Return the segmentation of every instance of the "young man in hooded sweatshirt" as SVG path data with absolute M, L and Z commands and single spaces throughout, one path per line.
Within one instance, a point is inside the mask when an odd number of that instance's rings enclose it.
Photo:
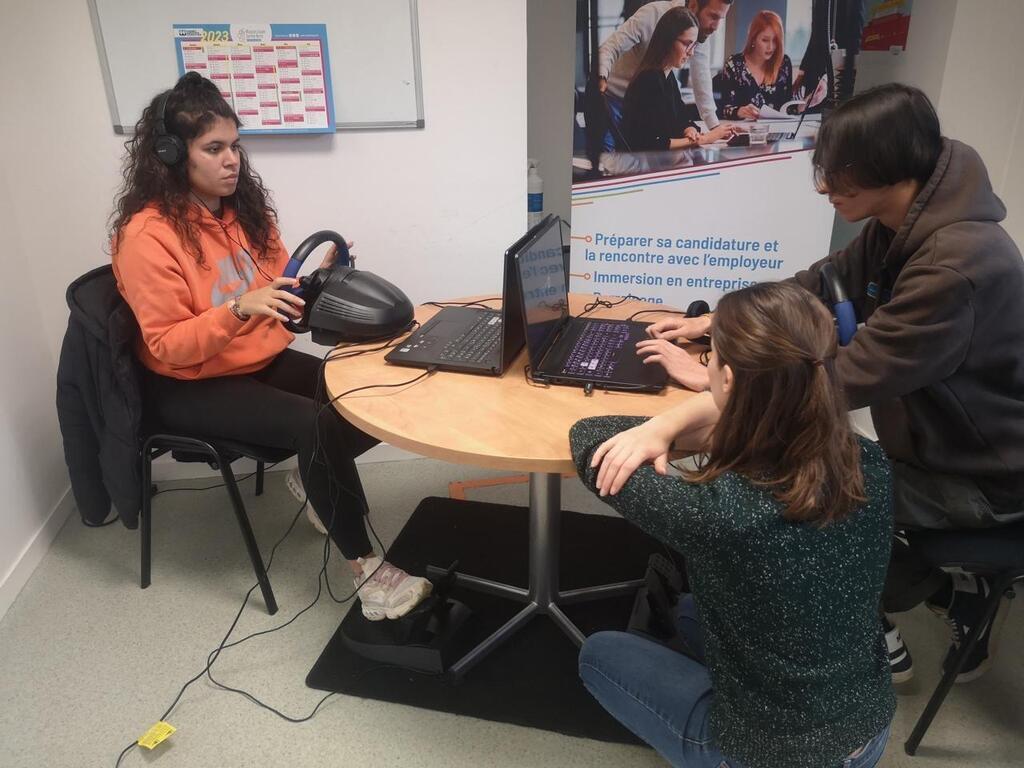
M 835 364 L 852 409 L 870 407 L 879 441 L 894 464 L 894 517 L 898 529 L 953 529 L 997 526 L 1024 519 L 1024 262 L 1016 245 L 1000 225 L 1006 214 L 979 155 L 966 144 L 942 137 L 934 107 L 919 89 L 891 83 L 868 91 L 843 104 L 824 121 L 813 156 L 817 188 L 847 221 L 868 220 L 859 236 L 844 249 L 800 272 L 792 279 L 824 299 L 820 269 L 827 263 L 833 265 L 863 323 L 847 347 L 841 347 Z M 990 586 L 984 578 L 966 575 L 954 577 L 930 565 L 897 535 L 883 599 L 886 612 L 906 611 L 923 601 L 950 624 L 954 636 L 946 664 L 967 630 L 979 625 Z M 652 339 L 641 343 L 640 354 L 655 355 L 678 381 L 697 390 L 705 387 L 707 373 L 671 341 L 699 337 L 709 330 L 709 318 L 663 321 L 648 328 Z M 1007 611 L 1005 600 L 956 679 L 962 683 L 979 677 L 988 667 L 995 636 Z M 911 678 L 911 658 L 896 628 L 885 619 L 891 666 L 896 683 Z

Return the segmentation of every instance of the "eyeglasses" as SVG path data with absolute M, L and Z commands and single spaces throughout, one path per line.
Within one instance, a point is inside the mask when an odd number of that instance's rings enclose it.
M 849 191 L 850 185 L 845 180 L 848 175 L 847 170 L 855 165 L 857 161 L 851 161 L 837 169 L 831 170 L 827 170 L 820 166 L 815 166 L 813 170 L 813 182 L 816 190 L 821 194 L 827 194 L 831 192 L 842 193 Z

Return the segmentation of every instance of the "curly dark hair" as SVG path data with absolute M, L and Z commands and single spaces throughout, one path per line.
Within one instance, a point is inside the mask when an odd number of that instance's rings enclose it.
M 150 204 L 156 205 L 160 213 L 170 221 L 189 254 L 201 265 L 205 263 L 198 232 L 199 213 L 191 201 L 186 160 L 169 166 L 159 159 L 155 151 L 160 102 L 167 95 L 164 119 L 166 131 L 181 138 L 186 144 L 202 134 L 220 117 L 230 119 L 239 127 L 240 121 L 215 84 L 194 71 L 184 75 L 170 91 L 158 94 L 144 110 L 132 137 L 125 142 L 126 154 L 122 169 L 123 184 L 117 193 L 109 224 L 113 253 L 117 252 L 124 227 L 132 216 Z M 250 165 L 246 152 L 241 148 L 236 192 L 224 199 L 235 209 L 240 224 L 257 258 L 270 261 L 268 246 L 277 220 L 276 211 L 261 178 Z

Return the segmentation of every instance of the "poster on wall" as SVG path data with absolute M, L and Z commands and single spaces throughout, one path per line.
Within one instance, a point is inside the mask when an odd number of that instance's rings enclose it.
M 708 2 L 702 9 L 682 1 L 645 3 L 604 0 L 578 0 L 572 202 L 571 289 L 578 292 L 636 297 L 681 308 L 700 298 L 714 306 L 721 294 L 758 282 L 784 279 L 826 255 L 835 212 L 814 187 L 811 158 L 823 111 L 836 100 L 845 59 L 830 53 L 830 38 L 850 38 L 849 51 L 858 49 L 863 18 L 827 28 L 827 6 L 837 0 L 761 0 L 755 3 Z
M 325 24 L 173 24 L 173 31 L 179 74 L 196 71 L 216 84 L 241 121 L 240 133 L 330 133 L 335 131 L 335 121 L 326 30 Z
M 880 2 L 870 2 L 868 6 L 867 17 L 863 32 L 862 49 L 866 51 L 895 51 L 906 50 L 911 14 L 912 0 L 884 0 Z

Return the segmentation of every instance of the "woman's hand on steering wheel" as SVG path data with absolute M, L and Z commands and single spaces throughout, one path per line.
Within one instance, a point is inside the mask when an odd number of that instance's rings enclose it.
M 330 268 L 336 262 L 338 255 L 338 250 L 336 245 L 332 244 L 326 254 L 319 268 Z M 347 241 L 346 244 L 349 251 L 349 265 L 354 267 L 356 256 L 352 251 L 354 247 L 354 241 Z
M 240 296 L 238 300 L 238 309 L 242 314 L 250 317 L 260 315 L 269 317 L 283 321 L 300 318 L 305 304 L 303 299 L 282 289 L 287 288 L 299 287 L 299 279 L 280 276 L 267 286 L 248 292 Z

